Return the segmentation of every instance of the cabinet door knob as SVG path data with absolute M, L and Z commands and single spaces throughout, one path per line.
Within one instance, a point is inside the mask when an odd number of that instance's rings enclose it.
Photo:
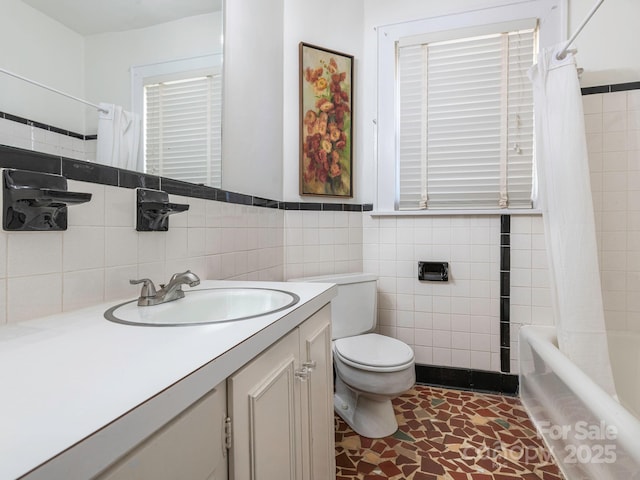
M 302 365 L 308 369 L 309 373 L 313 372 L 316 369 L 317 365 L 316 361 L 312 360 L 305 362 Z

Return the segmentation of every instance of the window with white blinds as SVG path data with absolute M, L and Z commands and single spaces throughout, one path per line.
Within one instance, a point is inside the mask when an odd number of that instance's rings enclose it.
M 530 29 L 430 42 L 419 41 L 400 42 L 397 47 L 397 79 L 399 118 L 398 125 L 398 179 L 397 208 L 401 210 L 442 209 L 531 208 L 534 179 L 533 124 L 533 107 L 532 88 L 526 72 L 534 62 L 536 47 L 536 29 Z
M 221 181 L 221 110 L 222 76 L 220 73 L 179 80 L 152 83 L 144 86 L 145 152 L 145 172 L 194 183 L 220 187 Z

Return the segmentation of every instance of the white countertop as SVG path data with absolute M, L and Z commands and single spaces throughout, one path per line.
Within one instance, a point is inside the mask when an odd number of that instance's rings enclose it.
M 106 309 L 121 302 L 115 301 L 80 310 L 0 327 L 0 479 L 18 478 L 30 472 L 29 478 L 53 478 L 53 472 L 65 472 L 65 479 L 85 477 L 103 458 L 126 451 L 183 409 L 330 301 L 337 292 L 332 284 L 310 283 L 203 281 L 196 289 L 231 287 L 261 287 L 292 291 L 300 297 L 300 302 L 286 310 L 251 319 L 210 325 L 163 327 L 130 326 L 109 322 L 102 316 Z M 35 468 L 44 464 L 44 468 L 31 472 Z

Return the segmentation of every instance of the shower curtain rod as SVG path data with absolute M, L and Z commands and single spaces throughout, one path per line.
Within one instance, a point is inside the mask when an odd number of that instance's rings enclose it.
M 605 0 L 598 0 L 581 24 L 574 33 L 565 44 L 563 49 L 556 55 L 557 60 L 563 60 L 566 56 L 569 51 L 569 47 L 575 40 L 582 30 L 590 20 Z
M 92 107 L 103 113 L 109 113 L 109 111 L 97 105 L 77 97 L 71 95 L 56 89 L 35 81 L 0 67 L 0 72 L 4 73 L 8 75 L 53 92 L 63 96 L 82 103 Z

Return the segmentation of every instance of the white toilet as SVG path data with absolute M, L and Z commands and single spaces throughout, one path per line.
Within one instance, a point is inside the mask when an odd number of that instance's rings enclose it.
M 334 401 L 334 409 L 356 433 L 369 438 L 379 438 L 393 434 L 398 427 L 392 405 L 391 399 L 411 388 L 415 382 L 414 353 L 408 345 L 396 339 L 370 332 L 376 327 L 377 303 L 376 275 L 359 273 L 354 274 L 340 274 L 294 279 L 289 281 L 335 283 L 338 287 L 338 296 L 332 300 L 332 323 L 333 355 L 336 378 Z

